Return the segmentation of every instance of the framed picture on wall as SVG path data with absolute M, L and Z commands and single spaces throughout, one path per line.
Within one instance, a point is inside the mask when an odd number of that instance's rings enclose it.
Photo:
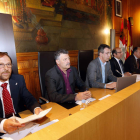
M 122 17 L 122 1 L 120 0 L 115 0 L 115 15 L 119 17 Z

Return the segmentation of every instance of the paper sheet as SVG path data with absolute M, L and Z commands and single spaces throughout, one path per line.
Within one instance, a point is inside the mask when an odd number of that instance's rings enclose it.
M 20 119 L 20 121 L 17 117 L 17 119 L 21 124 L 23 123 L 26 123 L 34 120 L 39 119 L 45 116 L 52 108 L 53 107 L 50 108 L 45 110 L 41 112 L 37 115 L 36 114 L 32 115 L 30 115 L 30 116 L 23 119 Z
M 97 100 L 102 100 L 112 95 L 109 94 L 105 96 Z
M 96 100 L 95 98 L 89 98 L 86 100 L 86 104 L 87 104 Z M 82 103 L 82 101 L 78 101 L 80 100 L 76 101 L 76 104 L 81 105 Z
M 34 133 L 52 124 L 59 121 L 58 119 L 54 120 L 50 122 L 40 126 L 38 125 L 41 125 L 33 122 L 26 123 L 25 127 L 19 128 L 19 134 L 18 131 L 13 132 L 15 133 L 9 134 L 5 134 L 2 136 L 1 137 L 6 140 L 19 140 L 23 138 L 29 134 L 30 133 Z
M 136 82 L 140 81 L 140 74 L 134 74 L 137 75 L 136 80 Z
M 26 127 L 19 128 L 19 132 L 18 134 L 18 130 L 11 134 L 9 134 L 7 133 L 2 136 L 1 137 L 5 139 L 10 138 L 14 140 L 19 140 L 23 138 L 31 132 L 31 130 L 38 126 L 39 126 L 39 124 L 31 122 L 28 123 L 24 126 Z
M 36 127 L 33 129 L 32 129 L 31 133 L 34 133 L 52 124 L 59 121 L 57 118 L 56 120 L 54 120 L 43 125 Z

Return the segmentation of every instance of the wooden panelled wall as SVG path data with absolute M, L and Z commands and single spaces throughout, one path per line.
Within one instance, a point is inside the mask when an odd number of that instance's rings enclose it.
M 124 26 L 123 32 L 125 36 L 125 37 L 127 41 L 128 36 L 127 23 L 128 17 L 133 17 L 133 21 L 134 25 L 132 27 L 132 34 L 133 46 L 136 47 L 136 46 L 140 46 L 140 38 L 139 40 L 140 36 L 140 0 L 133 0 L 135 1 L 129 0 L 121 0 L 122 2 L 122 17 L 119 17 L 115 16 L 115 0 L 113 0 L 112 3 L 113 6 L 112 11 L 112 16 L 113 30 L 114 28 L 116 32 L 115 39 L 115 47 L 118 47 L 119 45 L 120 32 L 122 20 L 123 20 Z
M 121 34 L 120 30 L 121 28 L 121 24 L 123 20 L 124 26 L 124 27 L 123 31 L 126 38 L 127 40 L 127 32 L 128 34 L 127 25 L 127 20 L 129 16 L 128 15 L 128 1 L 130 0 L 123 0 L 122 3 L 122 18 L 120 17 L 115 16 L 115 0 L 111 1 L 113 2 L 112 6 L 113 4 L 112 13 L 112 17 L 113 29 L 115 29 L 115 34 L 116 32 L 115 39 L 115 47 L 119 47 L 119 39 Z
M 38 100 L 41 95 L 40 83 L 39 81 L 38 64 L 38 52 L 29 52 L 27 53 L 19 53 L 15 54 L 17 55 L 17 57 L 18 73 L 24 76 L 27 88 L 33 95 L 37 100 Z M 78 64 L 78 50 L 73 50 L 75 51 L 69 51 L 70 61 L 71 61 L 71 65 L 77 68 Z M 98 58 L 97 51 L 97 50 L 95 50 L 95 53 L 94 60 L 97 56 Z
M 39 80 L 38 65 L 38 53 L 36 52 L 32 52 L 30 53 L 17 53 L 17 61 L 18 69 L 18 73 L 24 76 L 25 81 L 27 89 L 32 93 L 34 97 L 38 100 L 41 95 L 40 85 Z
M 130 9 L 129 16 L 132 17 L 133 17 L 133 21 L 134 25 L 132 27 L 132 33 L 133 43 L 134 47 L 139 46 L 140 46 L 140 0 L 136 0 L 132 1 L 134 0 L 129 0 L 129 11 Z

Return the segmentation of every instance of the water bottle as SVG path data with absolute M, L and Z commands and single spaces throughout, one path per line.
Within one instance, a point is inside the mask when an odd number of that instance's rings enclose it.
M 82 109 L 86 108 L 86 100 L 82 100 L 82 102 L 80 106 L 80 110 L 84 110 Z

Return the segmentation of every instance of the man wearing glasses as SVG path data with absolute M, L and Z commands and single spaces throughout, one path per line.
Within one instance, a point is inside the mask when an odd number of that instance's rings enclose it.
M 93 59 L 88 66 L 87 70 L 86 81 L 86 86 L 88 86 L 90 88 L 94 87 L 99 88 L 105 88 L 112 89 L 116 87 L 116 85 L 117 77 L 114 76 L 111 70 L 109 59 L 110 59 L 110 52 L 111 54 L 110 48 L 109 46 L 105 44 L 101 44 L 98 49 L 98 59 L 97 57 L 94 61 Z M 109 83 L 110 82 L 112 83 Z
M 18 127 L 24 127 L 25 125 L 15 122 L 15 119 L 8 118 L 14 115 L 12 114 L 17 114 L 22 111 L 26 109 L 25 106 L 32 112 L 36 114 L 39 114 L 42 110 L 40 107 L 40 106 L 37 101 L 27 89 L 25 83 L 23 76 L 16 74 L 12 74 L 12 61 L 10 57 L 9 57 L 7 53 L 0 52 L 0 132 L 3 133 L 11 133 L 18 129 Z
M 112 50 L 112 54 L 113 56 L 110 60 L 111 69 L 113 73 L 113 75 L 117 76 L 115 77 L 131 76 L 132 75 L 128 72 L 125 72 L 124 69 L 124 65 L 122 60 L 121 59 L 123 55 L 122 49 L 120 48 L 115 48 Z

